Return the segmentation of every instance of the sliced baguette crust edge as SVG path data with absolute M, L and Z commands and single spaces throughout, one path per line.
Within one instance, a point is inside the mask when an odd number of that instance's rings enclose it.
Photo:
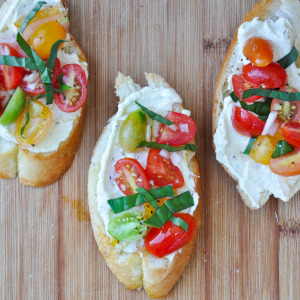
M 17 175 L 17 168 L 20 182 L 25 185 L 39 187 L 49 185 L 58 180 L 71 166 L 80 143 L 83 130 L 87 102 L 85 102 L 80 115 L 77 120 L 74 120 L 73 128 L 68 138 L 59 145 L 58 150 L 53 152 L 37 153 L 32 152 L 19 146 L 18 146 L 8 153 L 0 153 L 0 178 L 4 179 L 11 178 L 15 178 Z M 70 34 L 71 42 L 79 52 L 81 57 L 84 62 L 88 62 L 83 49 L 79 43 L 75 39 L 69 31 L 66 33 Z M 63 5 L 67 11 L 66 1 L 62 1 Z M 16 159 L 15 163 L 12 162 Z
M 94 235 L 100 251 L 109 267 L 116 277 L 125 285 L 127 289 L 135 289 L 143 287 L 151 298 L 159 298 L 167 295 L 181 274 L 185 266 L 188 262 L 192 255 L 197 237 L 197 233 L 191 242 L 182 248 L 182 253 L 178 252 L 171 263 L 165 258 L 159 259 L 152 256 L 144 249 L 141 255 L 137 253 L 129 254 L 123 252 L 121 256 L 117 253 L 116 249 L 112 244 L 112 239 L 105 234 L 104 224 L 101 217 L 98 212 L 96 198 L 98 174 L 101 167 L 100 162 L 102 154 L 105 148 L 102 146 L 105 142 L 110 131 L 111 121 L 105 128 L 95 147 L 89 172 L 88 181 L 88 197 L 91 219 Z M 200 167 L 197 159 L 194 155 L 188 166 L 195 176 L 194 178 L 196 191 L 199 195 L 199 203 L 193 215 L 196 220 L 198 229 L 202 221 L 202 201 L 201 194 Z M 156 267 L 151 264 L 152 259 L 159 261 L 161 267 Z
M 224 84 L 227 80 L 230 68 L 230 64 L 231 58 L 234 52 L 234 49 L 237 43 L 237 39 L 238 29 L 237 29 L 228 50 L 224 61 L 220 71 L 215 90 L 214 96 L 213 109 L 213 136 L 216 130 L 219 117 L 223 109 L 224 96 L 222 91 Z M 278 8 L 280 4 L 280 0 L 262 0 L 256 4 L 253 9 L 248 12 L 239 26 L 245 22 L 250 21 L 256 17 L 263 19 L 265 19 L 272 15 Z M 247 195 L 239 187 L 239 183 L 238 181 L 223 164 L 221 164 L 225 171 L 238 183 L 237 188 L 242 199 L 247 206 L 252 209 L 259 209 L 253 206 L 251 201 Z M 259 206 L 262 207 L 266 202 L 269 198 L 265 198 L 265 200 L 260 201 Z M 213 141 L 213 146 L 215 150 L 215 145 Z

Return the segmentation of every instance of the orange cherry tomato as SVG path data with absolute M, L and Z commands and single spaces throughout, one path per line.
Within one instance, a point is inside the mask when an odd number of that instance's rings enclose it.
M 295 148 L 294 151 L 277 158 L 271 158 L 269 164 L 269 166 L 272 172 L 279 175 L 284 176 L 290 176 L 299 175 L 300 173 L 300 148 Z
M 33 34 L 29 42 L 29 43 L 38 55 L 43 59 L 48 59 L 50 52 L 51 48 L 56 41 L 60 39 L 65 39 L 66 35 L 66 34 L 65 30 L 63 26 L 57 22 L 53 21 L 50 21 L 45 23 L 36 29 L 36 30 Z
M 49 131 L 51 127 L 52 123 L 52 112 L 47 106 L 36 100 L 25 105 L 24 111 L 19 115 L 16 121 L 15 138 L 16 136 L 17 143 L 26 148 L 31 148 L 35 146 L 39 143 L 45 138 Z M 29 105 L 29 113 L 30 119 L 28 123 L 25 127 L 25 129 L 22 135 L 21 134 L 22 127 L 25 125 L 27 118 L 26 114 L 27 114 L 28 105 Z
M 250 37 L 246 42 L 243 49 L 243 53 L 245 57 L 251 61 L 255 66 L 262 67 L 269 65 L 272 62 L 273 58 L 273 52 L 272 47 L 269 42 L 262 38 L 258 37 Z

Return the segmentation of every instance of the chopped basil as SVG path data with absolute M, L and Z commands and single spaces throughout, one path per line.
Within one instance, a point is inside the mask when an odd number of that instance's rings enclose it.
M 194 205 L 193 197 L 189 191 L 187 191 L 173 198 L 166 201 L 162 206 L 158 208 L 156 212 L 147 220 L 144 223 L 155 227 L 160 228 L 169 220 L 170 220 L 174 213 L 175 213 L 190 207 Z
M 279 140 L 281 141 L 278 141 L 274 151 L 272 155 L 272 158 L 276 158 L 284 155 L 288 153 L 293 151 L 294 149 L 294 147 L 284 140 Z
M 293 47 L 291 51 L 285 56 L 279 60 L 278 61 L 279 64 L 285 69 L 290 66 L 293 62 L 295 62 L 299 54 L 298 50 L 294 47 Z
M 174 147 L 170 146 L 167 144 L 161 144 L 154 142 L 141 141 L 136 147 L 135 150 L 138 148 L 149 147 L 147 148 L 156 149 L 165 149 L 170 152 L 175 152 L 185 150 L 191 151 L 195 152 L 197 150 L 197 146 L 193 144 L 185 144 L 184 146 L 178 147 Z
M 230 96 L 234 102 L 237 102 L 239 99 L 236 95 L 234 91 L 230 93 Z
M 171 222 L 175 225 L 179 226 L 181 228 L 186 232 L 187 232 L 189 226 L 188 223 L 187 223 L 181 218 L 172 216 L 169 220 Z
M 108 203 L 112 209 L 115 214 L 129 209 L 136 206 L 145 203 L 147 200 L 141 194 L 137 193 L 136 194 L 130 195 L 108 200 Z M 161 187 L 157 188 L 147 191 L 147 192 L 151 194 L 154 199 L 158 199 L 166 197 L 173 197 L 175 196 L 173 188 L 171 185 Z
M 243 97 L 242 95 L 243 100 L 249 97 L 256 95 L 264 97 L 267 97 L 274 98 L 290 102 L 295 101 L 300 101 L 300 93 L 298 92 L 289 93 L 289 92 L 280 91 L 273 89 L 263 89 L 257 88 L 255 89 L 250 89 L 243 92 Z
M 265 122 L 266 122 L 266 121 L 268 117 L 269 116 L 258 116 L 258 118 Z
M 45 4 L 47 3 L 43 1 L 39 1 L 36 5 L 31 11 L 24 19 L 21 25 L 19 32 L 22 33 L 24 32 L 25 28 L 26 28 L 29 21 L 33 18 L 34 18 L 35 14 L 39 11 L 43 4 Z
M 145 202 L 149 202 L 153 207 L 154 209 L 158 209 L 159 207 L 157 203 L 155 198 L 154 198 L 152 194 L 145 189 L 141 187 L 139 187 L 135 190 L 144 198 Z
M 17 67 L 21 67 L 33 70 L 37 70 L 37 66 L 36 65 L 30 58 L 22 57 L 18 57 L 6 55 L 0 55 L 0 64 L 3 65 L 7 65 Z
M 159 122 L 166 125 L 171 125 L 175 124 L 173 122 L 154 112 L 145 107 L 136 101 L 134 102 L 147 114 L 150 118 Z
M 50 78 L 52 75 L 55 63 L 58 51 L 60 45 L 65 42 L 68 42 L 68 40 L 64 40 L 60 39 L 56 41 L 51 48 L 49 57 L 47 61 L 47 67 Z
M 252 137 L 249 141 L 249 142 L 244 152 L 243 153 L 243 154 L 248 155 L 250 154 L 250 151 L 253 145 L 257 138 L 258 137 Z
M 266 98 L 265 102 L 255 102 L 252 104 L 248 104 L 242 101 L 239 101 L 242 108 L 255 113 L 260 116 L 268 116 L 270 112 L 270 108 L 272 100 L 271 98 Z
M 63 79 L 64 73 L 62 73 L 58 75 L 57 80 L 58 86 L 61 91 L 63 91 L 71 89 L 71 87 L 64 84 Z

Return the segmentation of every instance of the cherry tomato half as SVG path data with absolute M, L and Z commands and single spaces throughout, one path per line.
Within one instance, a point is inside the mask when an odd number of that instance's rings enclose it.
M 272 172 L 282 176 L 290 176 L 299 175 L 300 173 L 300 148 L 295 148 L 294 151 L 277 158 L 271 158 L 269 164 L 270 168 Z
M 145 188 L 145 189 L 149 190 L 149 183 L 145 171 L 138 161 L 132 158 L 124 158 L 117 161 L 115 165 L 115 180 L 118 186 L 123 193 L 127 196 L 136 193 L 136 188 L 141 187 Z
M 234 127 L 236 131 L 245 136 L 253 137 L 261 135 L 265 125 L 265 122 L 261 120 L 246 110 L 240 107 L 236 106 L 233 107 L 233 108 L 231 120 L 232 120 L 233 127 Z
M 185 144 L 190 142 L 194 137 L 196 133 L 196 125 L 194 121 L 188 116 L 184 114 L 172 111 L 167 114 L 166 118 L 174 123 L 173 125 L 169 126 L 162 124 L 159 130 L 159 134 L 156 140 L 157 143 L 164 144 L 168 143 L 171 146 L 181 146 Z
M 271 111 L 277 111 L 278 113 L 277 119 L 279 123 L 290 122 L 300 122 L 300 102 L 298 101 L 290 102 L 282 100 L 277 99 L 273 98 L 271 105 Z M 279 89 L 279 91 L 283 91 L 291 93 L 296 92 L 298 92 L 298 90 L 290 86 L 285 86 Z
M 23 135 L 21 135 L 21 128 L 25 125 L 26 121 L 26 116 L 28 104 L 26 104 L 25 108 L 19 116 L 16 121 L 15 138 L 16 136 L 17 143 L 26 148 L 31 148 L 35 146 L 43 140 L 47 135 L 51 127 L 52 123 L 52 115 L 51 111 L 47 106 L 36 100 L 29 103 L 29 109 L 30 121 L 26 126 Z
M 268 66 L 262 67 L 258 67 L 251 64 L 252 63 L 248 64 L 243 67 L 243 77 L 249 82 L 253 84 L 260 85 L 261 88 L 271 89 L 276 88 L 280 88 L 286 85 L 287 81 L 287 74 L 284 68 L 280 64 L 276 62 L 271 62 Z
M 0 65 L 0 82 L 6 90 L 8 90 L 15 89 L 19 84 L 23 77 L 25 73 L 25 72 L 24 68 L 4 65 Z M 18 57 L 20 57 L 20 55 L 13 47 L 8 44 L 2 43 L 0 43 L 0 55 L 8 55 Z
M 26 92 L 33 95 L 37 95 L 45 93 L 45 88 L 43 83 L 39 72 L 34 70 L 35 71 L 32 71 L 23 78 L 20 84 L 20 87 Z M 53 85 L 59 74 L 60 68 L 60 62 L 58 58 L 56 58 L 55 64 L 53 70 L 52 77 L 51 77 Z M 34 80 L 27 81 L 26 79 L 30 77 L 26 77 L 32 74 L 34 78 Z
M 242 97 L 243 92 L 251 88 L 259 88 L 259 85 L 250 84 L 252 83 L 246 81 L 242 75 L 233 75 L 232 78 L 232 83 L 234 91 L 237 97 L 242 100 Z M 251 104 L 255 101 L 261 98 L 260 96 L 253 96 L 249 97 L 244 100 L 246 103 Z
M 146 173 L 149 179 L 149 180 L 153 180 L 154 184 L 157 186 L 173 185 L 173 188 L 179 188 L 184 186 L 184 179 L 182 174 L 179 168 L 172 163 L 171 160 L 160 155 L 161 150 L 155 149 L 150 149 L 147 160 Z
M 190 242 L 193 238 L 196 232 L 196 222 L 193 216 L 189 214 L 177 213 L 173 216 L 182 218 L 185 222 L 189 224 L 188 230 L 186 232 L 181 228 L 179 226 L 175 225 L 169 221 L 166 222 L 162 228 L 157 228 L 153 227 L 148 233 L 145 238 L 145 247 L 148 252 L 157 257 L 161 258 L 181 248 Z
M 55 102 L 59 109 L 65 112 L 72 112 L 76 111 L 81 108 L 85 101 L 87 96 L 87 83 L 86 76 L 85 72 L 81 66 L 77 64 L 68 64 L 63 66 L 59 72 L 59 74 L 63 73 L 64 74 L 62 78 L 64 84 L 72 88 L 64 91 L 64 95 L 62 94 L 58 94 L 54 93 L 54 98 Z M 54 87 L 58 88 L 57 79 L 55 81 Z
M 273 52 L 272 47 L 269 42 L 262 38 L 254 36 L 254 37 L 249 38 L 246 42 L 244 46 L 243 51 L 244 56 L 252 62 L 255 66 L 262 67 L 269 65 L 272 62 L 273 58 Z
M 300 149 L 300 123 L 290 122 L 284 125 L 282 129 L 282 133 L 284 137 L 285 140 L 290 144 L 296 147 L 299 147 Z
M 66 33 L 64 27 L 59 23 L 55 21 L 50 21 L 43 24 L 39 27 L 36 30 L 32 35 L 30 41 L 29 39 L 29 43 L 38 55 L 43 59 L 48 59 L 50 52 L 51 48 L 56 41 L 60 39 L 65 39 L 66 35 Z

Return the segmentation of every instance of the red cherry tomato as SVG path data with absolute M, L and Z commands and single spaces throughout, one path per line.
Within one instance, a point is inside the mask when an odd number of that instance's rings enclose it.
M 295 148 L 294 151 L 277 158 L 271 158 L 269 164 L 270 168 L 272 172 L 282 176 L 290 176 L 299 175 L 300 173 L 300 148 Z
M 233 75 L 232 78 L 232 83 L 234 91 L 237 97 L 242 100 L 242 97 L 243 92 L 251 88 L 259 88 L 259 85 L 250 84 L 252 83 L 246 81 L 242 75 Z M 261 98 L 260 96 L 253 96 L 249 97 L 244 100 L 246 103 L 251 104 L 255 101 Z
M 25 72 L 24 68 L 19 67 L 15 67 L 4 65 L 0 65 L 0 82 L 4 87 L 7 90 L 15 89 L 19 84 L 23 77 L 25 73 Z M 1 43 L 0 44 L 0 55 L 9 55 L 11 56 L 20 57 L 19 53 L 11 46 L 9 44 Z
M 243 67 L 243 77 L 249 82 L 253 84 L 260 85 L 261 88 L 271 89 L 276 88 L 280 88 L 286 85 L 287 81 L 287 74 L 284 68 L 278 63 L 272 61 L 268 66 L 262 67 L 258 67 L 251 64 L 252 63 L 248 64 Z
M 284 137 L 285 140 L 290 144 L 296 147 L 299 147 L 300 149 L 300 123 L 290 122 L 284 125 L 282 129 L 282 133 Z
M 255 66 L 262 67 L 269 65 L 272 62 L 273 58 L 273 52 L 272 47 L 269 42 L 262 38 L 258 37 L 250 37 L 246 42 L 244 46 L 243 51 L 244 56 L 252 62 Z
M 149 179 L 149 180 L 153 180 L 154 184 L 157 186 L 173 185 L 173 188 L 179 188 L 184 186 L 184 179 L 182 174 L 179 168 L 172 163 L 170 159 L 164 157 L 159 154 L 161 150 L 155 149 L 150 149 L 147 160 L 146 173 Z
M 240 107 L 236 106 L 233 107 L 233 108 L 231 120 L 232 120 L 233 127 L 234 127 L 236 131 L 245 136 L 253 137 L 261 135 L 265 125 L 265 122 L 261 120 L 246 110 Z
M 193 216 L 188 214 L 178 213 L 173 216 L 182 218 L 185 222 L 189 224 L 188 230 L 186 232 L 181 228 L 179 226 L 175 225 L 169 221 L 166 222 L 162 228 L 157 228 L 153 227 L 145 237 L 145 247 L 148 252 L 157 257 L 161 258 L 181 248 L 190 242 L 193 238 L 196 232 L 196 222 Z
M 282 100 L 277 99 L 273 98 L 271 105 L 271 111 L 277 111 L 278 113 L 277 119 L 279 123 L 290 122 L 300 122 L 300 102 L 298 101 L 290 102 Z M 290 86 L 285 86 L 279 89 L 279 91 L 283 91 L 291 93 L 294 92 L 298 92 L 298 90 Z
M 190 142 L 194 137 L 196 133 L 196 125 L 194 121 L 188 116 L 184 114 L 171 111 L 167 114 L 166 118 L 174 123 L 171 127 L 164 124 L 162 124 L 160 128 L 158 137 L 156 138 L 156 142 L 161 144 L 165 144 L 167 143 L 171 146 L 181 146 L 185 144 Z
M 45 93 L 45 88 L 40 75 L 37 70 L 33 72 L 37 72 L 37 76 L 35 80 L 33 81 L 29 81 L 25 80 L 26 78 L 26 76 L 23 78 L 20 84 L 20 87 L 26 92 L 33 95 L 37 95 Z M 51 76 L 52 82 L 54 85 L 54 80 L 56 80 L 60 70 L 60 62 L 58 58 L 56 58 L 55 64 L 53 69 L 52 78 Z M 32 74 L 32 71 L 28 74 L 26 75 Z
M 65 112 L 72 112 L 76 111 L 81 108 L 85 101 L 87 96 L 87 83 L 86 76 L 85 72 L 81 66 L 77 64 L 68 64 L 63 66 L 59 72 L 59 74 L 63 73 L 64 74 L 62 78 L 63 83 L 71 88 L 64 91 L 64 95 L 60 93 L 60 94 L 54 93 L 54 98 L 55 102 L 59 109 Z M 55 88 L 59 88 L 57 82 L 54 84 Z
M 145 189 L 149 190 L 149 183 L 145 171 L 138 161 L 134 159 L 130 158 L 125 158 L 117 161 L 115 165 L 115 180 L 118 186 L 123 193 L 128 196 L 136 193 L 136 188 L 141 187 L 145 188 Z

